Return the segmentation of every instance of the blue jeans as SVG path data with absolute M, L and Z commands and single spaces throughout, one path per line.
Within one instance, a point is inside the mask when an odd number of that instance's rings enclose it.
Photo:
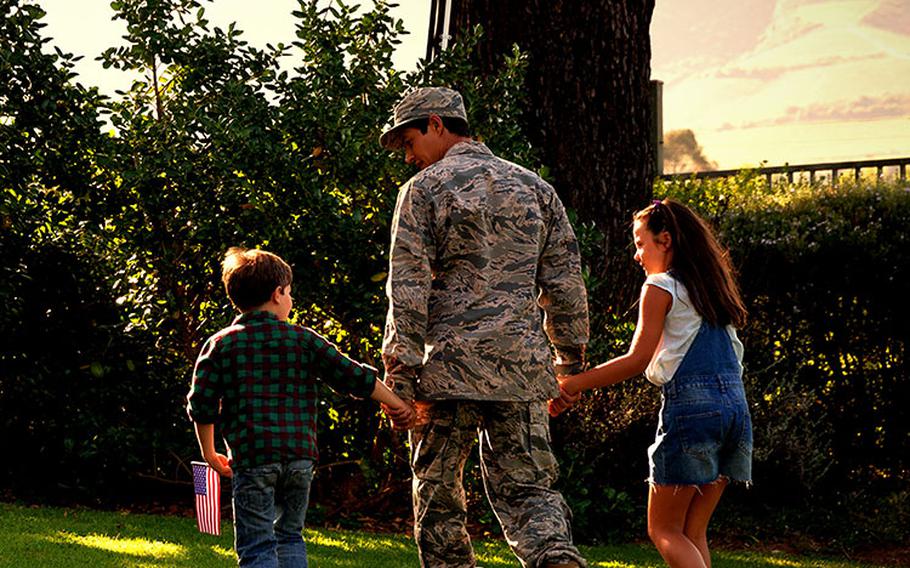
M 304 459 L 290 462 L 286 464 L 276 463 L 235 471 L 232 482 L 235 540 L 235 547 L 241 567 L 260 568 L 307 568 L 307 554 L 305 541 L 302 536 L 314 466 L 313 460 Z

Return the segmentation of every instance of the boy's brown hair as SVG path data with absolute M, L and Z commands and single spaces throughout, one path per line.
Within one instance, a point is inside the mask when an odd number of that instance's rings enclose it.
M 242 312 L 248 311 L 262 305 L 268 301 L 276 287 L 289 286 L 292 282 L 292 272 L 290 266 L 277 255 L 263 250 L 231 247 L 226 253 L 222 266 L 222 281 L 228 296 L 235 308 Z

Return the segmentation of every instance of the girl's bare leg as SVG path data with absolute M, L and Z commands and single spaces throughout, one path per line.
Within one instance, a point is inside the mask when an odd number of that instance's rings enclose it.
M 648 534 L 667 564 L 672 568 L 706 568 L 707 566 L 700 550 L 685 532 L 688 511 L 693 500 L 698 495 L 695 486 L 653 485 L 649 491 L 648 510 Z
M 684 533 L 688 538 L 699 550 L 707 568 L 711 568 L 711 560 L 707 540 L 707 528 L 712 515 L 716 508 L 728 481 L 724 478 L 719 478 L 716 482 L 700 486 L 700 493 L 696 492 L 689 506 L 685 521 Z

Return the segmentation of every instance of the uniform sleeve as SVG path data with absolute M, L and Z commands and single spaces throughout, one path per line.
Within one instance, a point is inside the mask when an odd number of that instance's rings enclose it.
M 432 281 L 431 264 L 435 258 L 435 248 L 431 230 L 431 210 L 425 191 L 412 180 L 401 187 L 392 223 L 389 269 L 386 290 L 389 302 L 382 352 L 388 375 L 396 392 L 407 398 L 413 398 L 413 388 L 418 369 L 423 363 L 428 313 L 428 302 Z
M 192 421 L 202 424 L 211 424 L 218 421 L 220 402 L 222 396 L 223 380 L 218 362 L 217 340 L 213 337 L 208 339 L 203 346 L 195 364 L 194 368 L 191 388 L 187 396 L 187 413 Z
M 570 362 L 579 357 L 583 357 L 584 347 L 589 339 L 589 324 L 586 291 L 581 272 L 581 263 L 578 243 L 565 210 L 557 195 L 550 189 L 549 201 L 544 203 L 544 218 L 547 223 L 547 235 L 538 264 L 537 283 L 539 290 L 538 303 L 544 311 L 544 329 L 560 357 Z
M 308 348 L 314 355 L 313 362 L 317 376 L 336 392 L 353 396 L 357 398 L 367 398 L 372 394 L 377 377 L 376 370 L 372 367 L 357 362 L 341 353 L 335 345 L 311 329 L 304 328 L 304 335 Z

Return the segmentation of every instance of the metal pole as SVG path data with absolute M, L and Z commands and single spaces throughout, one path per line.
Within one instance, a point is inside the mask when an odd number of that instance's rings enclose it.
M 431 61 L 435 54 L 435 46 L 436 40 L 435 33 L 435 23 L 437 16 L 437 12 L 438 8 L 437 4 L 437 0 L 431 0 L 429 23 L 429 27 L 427 36 L 426 59 L 427 61 Z
M 440 51 L 444 50 L 448 48 L 450 38 L 452 37 L 451 28 L 451 16 L 453 0 L 440 0 L 442 3 L 442 7 L 443 17 L 441 18 L 443 27 L 439 36 Z
M 652 122 L 652 140 L 654 151 L 655 170 L 659 176 L 664 173 L 663 168 L 663 137 L 662 114 L 662 90 L 663 82 L 658 80 L 651 80 L 650 99 Z

